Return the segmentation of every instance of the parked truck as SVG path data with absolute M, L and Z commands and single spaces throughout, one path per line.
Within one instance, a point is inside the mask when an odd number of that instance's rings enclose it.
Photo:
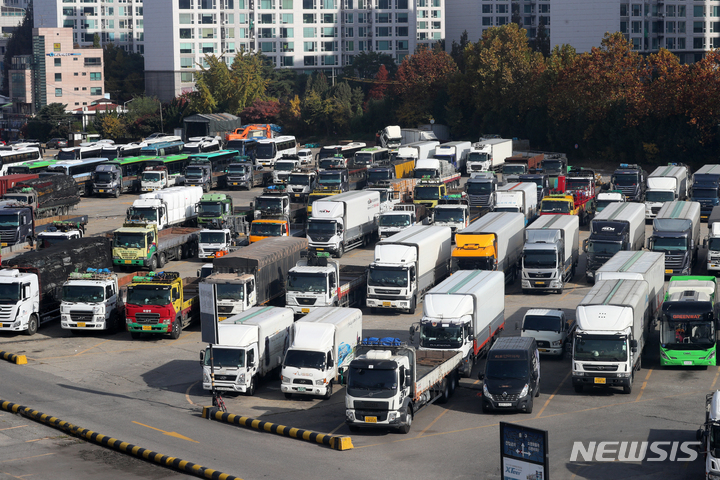
M 651 316 L 648 284 L 641 280 L 599 280 L 576 308 L 577 327 L 574 338 L 571 375 L 573 387 L 578 394 L 586 387 L 600 386 L 605 387 L 621 387 L 624 394 L 631 394 L 633 385 L 635 371 L 641 370 L 641 360 L 648 330 L 648 321 Z
M 449 274 L 451 266 L 451 231 L 449 227 L 440 227 L 417 225 L 381 241 L 375 247 L 374 261 L 369 265 L 366 302 L 373 312 L 379 309 L 402 309 L 414 314 L 417 305 L 425 293 Z
M 691 200 L 700 203 L 701 207 L 701 219 L 708 219 L 714 207 L 720 205 L 719 195 L 720 189 L 720 165 L 714 164 L 709 165 L 703 165 L 693 176 Z
M 504 329 L 505 321 L 504 295 L 505 291 L 505 281 L 503 273 L 477 270 L 470 270 L 457 272 L 432 289 L 424 297 L 423 316 L 419 323 L 412 326 L 410 330 L 412 339 L 415 332 L 419 331 L 419 350 L 447 350 L 460 352 L 463 356 L 458 373 L 469 379 L 474 366 Z
M 235 210 L 233 206 L 233 199 L 231 195 L 222 193 L 204 193 L 201 197 L 196 207 L 197 215 L 197 223 L 200 228 L 225 228 L 228 223 L 228 218 L 235 214 Z
M 643 168 L 636 164 L 620 164 L 619 168 L 615 170 L 611 177 L 611 185 L 616 189 L 621 191 L 629 202 L 637 202 L 641 203 L 645 201 L 645 194 L 647 174 Z
M 653 231 L 651 236 L 648 240 L 647 249 L 658 252 L 665 252 L 665 275 L 690 275 L 692 268 L 697 260 L 697 256 L 700 243 L 700 204 L 696 202 L 685 202 L 676 201 L 665 203 L 653 221 Z
M 504 212 L 492 212 L 480 218 L 456 234 L 455 239 L 456 246 L 452 253 L 453 263 L 453 271 L 460 270 L 487 270 L 504 272 L 507 283 L 513 283 L 518 276 L 519 262 L 522 252 L 524 237 L 524 215 L 520 213 Z
M 88 217 L 86 215 L 77 217 L 72 220 L 59 221 L 55 221 L 45 226 L 38 227 L 36 235 L 36 248 L 39 250 L 70 240 L 81 238 L 85 235 L 85 228 L 88 222 Z
M 645 243 L 645 231 L 644 206 L 637 203 L 611 203 L 590 222 L 590 236 L 583 241 L 583 249 L 586 253 L 586 280 L 590 283 L 595 282 L 595 272 L 618 252 L 623 250 L 634 251 L 642 250 Z
M 678 164 L 670 164 L 666 166 L 659 167 L 647 177 L 647 186 L 645 194 L 645 200 L 646 220 L 651 220 L 655 218 L 665 202 L 678 201 L 682 201 L 687 199 L 688 190 L 689 172 L 687 166 Z
M 328 400 L 332 395 L 334 385 L 338 383 L 354 358 L 362 336 L 362 311 L 354 308 L 331 307 L 315 310 L 292 325 L 290 332 L 290 345 L 286 352 L 282 365 L 281 382 L 281 390 L 287 399 L 291 399 L 294 394 L 321 396 Z
M 199 231 L 198 244 L 198 257 L 202 259 L 207 258 L 218 258 L 228 254 L 233 250 L 237 248 L 248 244 L 249 232 L 249 226 L 246 222 L 244 216 L 231 217 L 234 224 L 233 228 L 215 229 L 203 229 Z
M 525 225 L 533 222 L 537 215 L 537 188 L 534 183 L 526 182 L 521 183 L 510 183 L 505 185 L 499 186 L 494 193 L 494 212 L 518 212 L 523 214 L 525 218 Z
M 553 152 L 545 152 L 543 155 L 543 159 L 541 165 L 541 173 L 548 175 L 550 182 L 550 191 L 560 193 L 564 191 L 561 185 L 561 179 L 563 179 L 567 172 L 568 168 L 568 162 L 566 154 Z
M 521 285 L 523 292 L 551 290 L 561 294 L 566 284 L 571 281 L 575 274 L 579 259 L 579 219 L 574 216 L 551 215 L 541 217 L 525 229 L 525 243 L 522 253 L 522 268 Z
M 226 172 L 213 172 L 212 164 L 208 161 L 203 163 L 203 159 L 190 157 L 190 163 L 186 168 L 184 173 L 185 179 L 184 185 L 200 187 L 203 192 L 208 192 L 214 188 L 226 188 Z
M 60 307 L 61 319 L 61 328 L 69 330 L 74 333 L 80 333 L 84 331 L 119 331 L 125 328 L 125 308 L 120 289 L 132 279 L 133 275 L 128 275 L 120 279 L 117 274 L 93 268 L 88 268 L 86 273 L 72 272 L 62 287 L 62 299 Z
M 539 206 L 544 197 L 550 194 L 550 189 L 549 176 L 545 174 L 539 173 L 531 173 L 527 174 L 519 174 L 517 182 L 532 182 L 536 184 L 537 188 L 537 200 Z
M 428 216 L 425 206 L 420 204 L 395 204 L 393 210 L 381 213 L 378 218 L 379 238 L 387 238 L 414 225 L 423 224 Z
M 292 171 L 289 175 L 286 184 L 286 190 L 292 201 L 300 203 L 304 205 L 308 201 L 308 197 L 311 192 L 316 179 L 317 173 L 314 169 L 304 168 L 300 168 Z
M 80 202 L 77 185 L 73 177 L 61 174 L 55 174 L 18 182 L 2 196 L 2 200 L 9 200 L 32 207 L 35 219 L 53 216 L 66 215 Z
M 626 202 L 625 195 L 619 190 L 611 190 L 609 191 L 599 192 L 596 197 L 596 214 L 602 212 L 609 204 L 614 203 L 622 203 Z
M 264 167 L 251 161 L 248 157 L 245 161 L 234 161 L 229 165 L 226 177 L 227 187 L 231 190 L 242 187 L 248 190 L 257 186 L 263 187 L 272 183 L 272 172 L 269 170 L 264 170 Z
M 481 172 L 471 174 L 465 185 L 465 190 L 467 194 L 469 205 L 472 207 L 484 207 L 493 210 L 495 198 L 493 194 L 500 185 L 494 172 Z
M 519 179 L 520 175 L 530 174 L 540 169 L 544 155 L 540 153 L 528 152 L 515 152 L 513 155 L 507 158 L 501 169 L 504 181 L 509 183 L 512 182 L 519 182 L 524 181 Z
M 707 225 L 708 227 L 708 235 L 702 245 L 707 247 L 706 261 L 708 273 L 714 273 L 720 270 L 720 206 L 714 207 L 709 217 Z
M 447 161 L 434 158 L 417 160 L 414 172 L 414 178 L 421 179 L 428 179 L 439 180 L 447 184 L 451 184 L 451 186 L 455 186 L 459 185 L 460 175 L 452 164 Z
M 376 136 L 376 144 L 385 148 L 394 149 L 399 148 L 402 142 L 403 138 L 400 126 L 387 126 L 378 132 Z
M 147 166 L 141 175 L 141 192 L 150 192 L 181 184 L 184 182 L 184 176 L 169 175 L 167 167 L 163 165 Z
M 136 190 L 136 186 L 132 180 L 126 182 L 122 174 L 122 168 L 118 165 L 110 164 L 98 165 L 92 175 L 92 194 L 95 196 L 112 196 L 116 198 L 126 191 L 133 192 Z
M 276 299 L 284 297 L 286 293 L 288 272 L 297 264 L 301 257 L 301 252 L 307 248 L 307 240 L 302 238 L 288 237 L 275 237 L 258 244 L 252 244 L 214 260 L 212 273 L 204 278 L 204 282 L 214 285 L 216 315 L 222 320 L 245 311 L 252 307 L 266 305 Z M 213 312 L 202 311 L 201 313 L 208 314 Z M 202 308 L 208 308 L 203 303 Z
M 563 360 L 568 346 L 572 345 L 571 341 L 576 327 L 575 320 L 566 317 L 565 312 L 561 309 L 534 308 L 527 311 L 522 319 L 521 337 L 531 337 L 535 339 L 537 344 L 539 353 L 543 353 L 556 356 Z
M 489 171 L 500 171 L 507 158 L 512 156 L 512 139 L 490 138 L 481 138 L 479 142 L 472 143 L 468 157 L 467 166 L 468 175 L 474 172 Z
M 255 307 L 222 321 L 217 326 L 217 344 L 208 347 L 200 352 L 200 360 L 203 370 L 203 390 L 211 390 L 213 385 L 216 390 L 239 392 L 251 396 L 255 394 L 258 384 L 262 379 L 279 370 L 286 351 L 289 331 L 293 324 L 293 315 L 291 309 L 276 307 Z M 211 375 L 215 377 L 211 383 Z
M 112 253 L 114 265 L 144 268 L 154 271 L 165 266 L 169 261 L 195 257 L 197 253 L 198 233 L 200 229 L 196 228 L 176 227 L 169 228 L 159 231 L 157 225 L 141 220 L 131 220 L 125 222 L 122 227 L 113 231 L 113 248 Z
M 718 447 L 717 435 L 720 428 L 720 390 L 716 390 L 715 392 L 706 394 L 705 399 L 704 423 L 696 433 L 696 439 L 700 444 L 698 450 L 706 453 L 704 460 L 705 479 L 710 479 L 720 477 L 720 450 Z
M 425 407 L 438 401 L 442 403 L 446 402 L 454 392 L 458 379 L 458 368 L 462 360 L 462 354 L 456 351 L 446 350 L 427 350 L 419 351 L 391 339 L 381 343 L 366 339 L 358 348 L 355 359 L 350 363 L 348 374 L 345 403 L 346 407 L 346 422 L 351 431 L 358 431 L 361 427 L 368 428 L 396 429 L 405 434 L 410 431 L 414 416 Z
M 413 203 L 422 205 L 429 209 L 433 208 L 438 205 L 443 197 L 452 192 L 448 189 L 455 189 L 459 186 L 460 178 L 460 173 L 454 173 L 454 174 L 436 178 L 424 178 L 418 181 L 415 186 L 413 192 Z
M 446 161 L 453 165 L 458 172 L 467 172 L 467 160 L 471 146 L 471 142 L 467 141 L 453 141 L 438 145 L 435 149 L 434 158 L 437 159 Z
M 174 187 L 158 191 L 142 194 L 133 203 L 131 207 L 127 209 L 126 220 L 143 219 L 148 222 L 157 225 L 159 229 L 176 226 L 191 226 L 197 222 L 197 214 L 196 207 L 203 194 L 203 189 L 198 186 L 187 186 L 183 187 Z
M 416 128 L 401 128 L 402 141 L 401 145 L 408 145 L 413 143 L 433 141 L 439 143 L 438 138 L 432 130 L 427 130 Z
M 367 178 L 367 186 L 370 187 L 387 183 L 395 179 L 404 178 L 413 176 L 415 165 L 415 159 L 397 159 L 385 164 L 376 166 L 368 169 Z
M 4 269 L 0 271 L 0 291 L 5 292 L 3 305 L 0 309 L 0 331 L 24 332 L 28 335 L 34 335 L 42 324 L 60 317 L 61 291 L 64 283 L 74 270 L 85 270 L 90 267 L 97 268 L 111 268 L 112 264 L 109 239 L 101 237 L 87 237 L 70 241 L 39 251 L 31 251 L 4 260 L 2 264 Z
M 301 164 L 300 159 L 296 154 L 291 154 L 289 155 L 284 155 L 275 163 L 272 174 L 273 176 L 273 183 L 277 185 L 286 183 L 291 172 L 300 167 Z
M 299 260 L 294 268 L 290 269 L 287 278 L 286 306 L 293 309 L 296 316 L 305 315 L 314 311 L 319 307 L 362 307 L 364 303 L 367 280 L 367 268 L 363 266 L 347 265 L 342 265 L 337 261 L 329 259 L 329 253 L 321 253 L 308 252 L 306 257 Z
M 465 228 L 490 210 L 486 208 L 473 208 L 469 206 L 467 197 L 460 194 L 448 195 L 440 199 L 441 203 L 436 206 L 433 210 L 431 220 L 433 225 L 450 227 L 453 235 L 453 242 L 456 232 Z
M 12 174 L 0 176 L 0 197 L 1 197 L 10 190 L 18 183 L 25 182 L 25 181 L 37 179 L 40 176 L 37 174 L 24 173 L 20 174 Z
M 331 252 L 341 259 L 345 251 L 370 243 L 371 239 L 377 235 L 377 217 L 380 212 L 380 196 L 378 192 L 372 191 L 358 191 L 339 194 L 314 202 L 312 216 L 308 221 L 307 234 L 310 250 Z

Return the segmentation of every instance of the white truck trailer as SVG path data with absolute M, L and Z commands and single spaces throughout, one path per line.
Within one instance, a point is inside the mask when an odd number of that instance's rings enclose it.
M 469 378 L 473 368 L 477 361 L 491 346 L 495 337 L 504 330 L 505 318 L 504 298 L 505 288 L 504 275 L 500 272 L 493 272 L 477 270 L 469 270 L 457 272 L 429 291 L 424 298 L 423 316 L 419 324 L 413 325 L 410 330 L 412 338 L 414 332 L 420 330 L 419 350 L 449 350 L 462 352 L 462 361 L 459 368 L 460 375 Z
M 665 202 L 678 201 L 686 200 L 688 193 L 689 172 L 687 167 L 683 165 L 668 164 L 670 165 L 656 168 L 646 179 L 647 184 L 645 202 L 645 215 L 646 219 L 654 219 Z
M 530 223 L 536 218 L 538 209 L 537 200 L 537 187 L 535 183 L 529 182 L 517 182 L 498 186 L 497 190 L 493 193 L 495 206 L 493 211 L 500 212 L 519 212 L 524 214 L 526 225 Z
M 472 143 L 467 162 L 467 173 L 470 174 L 474 172 L 486 171 L 490 170 L 499 171 L 507 158 L 512 156 L 512 139 L 490 138 L 487 139 L 481 138 L 479 142 Z
M 315 310 L 292 325 L 290 333 L 290 346 L 286 352 L 282 366 L 281 383 L 281 390 L 288 399 L 292 398 L 293 394 L 322 396 L 327 399 L 332 396 L 334 384 L 339 383 L 340 377 L 354 358 L 356 349 L 362 337 L 362 311 L 354 308 L 330 307 Z
M 584 387 L 601 386 L 622 387 L 625 394 L 631 394 L 634 377 L 634 372 L 641 369 L 641 359 L 648 328 L 648 320 L 651 315 L 648 284 L 644 281 L 630 280 L 608 280 L 597 282 L 576 308 L 577 327 L 573 342 L 572 369 L 571 373 L 573 386 L 577 393 L 583 392 Z
M 61 328 L 70 330 L 74 333 L 92 330 L 118 331 L 125 328 L 124 305 L 120 293 L 120 287 L 117 273 L 102 272 L 72 273 L 62 287 L 62 299 L 60 307 L 61 319 Z M 128 276 L 124 279 L 128 281 L 132 278 Z
M 409 434 L 414 416 L 423 408 L 438 401 L 442 403 L 446 402 L 454 392 L 458 379 L 458 368 L 462 359 L 461 353 L 456 351 L 436 350 L 417 351 L 412 347 L 402 345 L 397 339 L 383 339 L 377 342 L 365 341 L 358 347 L 355 358 L 350 364 L 348 373 L 345 403 L 346 407 L 346 422 L 351 432 L 364 428 L 398 429 L 402 433 Z
M 455 141 L 442 144 L 435 147 L 434 158 L 448 161 L 460 172 L 467 172 L 467 160 L 471 146 L 471 142 L 467 141 Z
M 546 215 L 540 217 L 525 229 L 525 244 L 523 248 L 522 262 L 521 286 L 524 293 L 535 290 L 541 291 L 553 290 L 557 293 L 562 293 L 566 283 L 573 279 L 579 259 L 579 218 L 575 215 Z
M 655 322 L 659 318 L 665 294 L 665 255 L 658 252 L 636 251 L 619 251 L 610 260 L 596 271 L 596 281 L 607 280 L 642 280 L 648 284 L 649 292 L 650 311 Z
M 310 250 L 330 252 L 341 258 L 346 250 L 368 244 L 372 237 L 376 236 L 378 231 L 377 217 L 380 213 L 380 194 L 376 191 L 360 191 L 347 192 L 335 195 L 313 202 L 312 207 L 312 217 L 308 220 L 307 235 Z
M 133 202 L 132 206 L 127 210 L 127 219 L 138 218 L 144 218 L 147 222 L 157 224 L 159 230 L 167 227 L 189 225 L 198 219 L 196 207 L 203 194 L 203 188 L 198 186 L 174 187 L 143 194 Z
M 417 305 L 425 293 L 450 273 L 451 263 L 451 228 L 441 227 L 417 225 L 381 241 L 375 247 L 374 261 L 369 265 L 367 287 L 366 304 L 374 312 L 378 309 L 402 309 L 414 314 Z
M 377 143 L 381 146 L 385 148 L 394 149 L 399 148 L 401 144 L 403 139 L 400 126 L 395 125 L 393 126 L 388 126 L 381 130 L 377 134 Z
M 255 392 L 259 381 L 281 366 L 286 349 L 288 333 L 294 321 L 293 311 L 289 308 L 271 307 L 254 307 L 242 313 L 228 318 L 217 325 L 218 343 L 200 352 L 200 362 L 203 367 L 203 390 L 211 390 L 211 370 L 214 377 L 214 382 L 216 390 L 239 392 L 252 396 Z
M 708 217 L 708 236 L 703 241 L 703 246 L 706 246 L 708 250 L 706 257 L 707 269 L 708 273 L 720 271 L 720 206 L 716 206 L 712 210 Z

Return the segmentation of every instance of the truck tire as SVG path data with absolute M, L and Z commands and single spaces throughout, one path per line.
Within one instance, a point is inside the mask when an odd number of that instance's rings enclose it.
M 181 330 L 180 321 L 181 320 L 177 319 L 173 322 L 172 330 L 170 335 L 173 340 L 175 340 L 179 338 L 181 334 Z
M 39 324 L 37 315 L 33 314 L 29 317 L 28 323 L 28 327 L 26 331 L 25 332 L 26 335 L 31 336 L 37 333 L 38 328 Z
M 157 270 L 158 266 L 158 260 L 156 255 L 153 255 L 150 261 L 149 267 L 151 271 L 153 271 Z
M 409 406 L 407 407 L 406 424 L 402 425 L 399 430 L 401 434 L 408 434 L 410 430 L 412 425 L 413 415 L 412 407 Z
M 166 253 L 164 252 L 159 253 L 158 266 L 159 268 L 163 268 L 166 265 L 167 261 Z
M 31 236 L 27 236 L 25 242 L 31 247 L 33 247 L 34 242 L 33 241 L 33 237 Z
M 336 257 L 341 259 L 344 254 L 344 246 L 341 244 L 340 244 L 336 253 Z
M 415 314 L 416 309 L 416 305 L 417 301 L 416 302 L 416 297 L 413 297 L 411 303 L 411 304 L 408 310 L 409 314 L 411 314 L 411 315 Z
M 120 194 L 120 188 L 116 188 L 118 189 L 115 189 L 114 194 L 115 198 L 119 198 Z
M 326 392 L 325 396 L 324 394 L 324 399 L 328 400 L 329 399 L 330 399 L 333 393 L 333 384 L 332 380 L 331 380 L 328 385 Z
M 177 260 L 181 260 L 182 258 L 182 251 L 183 253 L 182 247 L 177 247 L 175 254 L 175 259 Z
M 531 414 L 533 410 L 533 403 L 534 403 L 532 399 L 531 399 L 524 413 L 529 414 Z
M 450 381 L 449 376 L 443 379 L 441 389 L 442 389 L 441 396 L 438 400 L 438 404 L 443 404 L 447 402 L 449 400 L 450 394 L 450 387 L 449 385 Z
M 626 386 L 623 386 L 623 394 L 627 394 L 628 395 L 632 393 L 632 385 L 634 381 L 634 371 L 631 375 L 630 380 L 630 384 Z
M 255 376 L 254 375 L 251 379 L 250 385 L 247 391 L 246 390 L 246 395 L 250 396 L 254 396 L 254 395 L 256 391 L 256 385 L 257 381 Z

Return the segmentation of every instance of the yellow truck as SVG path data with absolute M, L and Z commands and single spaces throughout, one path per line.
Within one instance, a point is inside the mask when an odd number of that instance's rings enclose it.
M 175 227 L 158 231 L 157 225 L 143 220 L 129 220 L 124 223 L 122 227 L 113 232 L 113 264 L 118 266 L 143 267 L 153 271 L 164 266 L 168 261 L 194 257 L 198 250 L 198 228 Z

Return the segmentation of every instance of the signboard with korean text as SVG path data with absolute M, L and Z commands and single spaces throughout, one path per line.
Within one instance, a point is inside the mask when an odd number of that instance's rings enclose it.
M 506 480 L 549 480 L 548 431 L 525 427 L 520 425 L 500 422 L 501 470 L 501 479 Z

